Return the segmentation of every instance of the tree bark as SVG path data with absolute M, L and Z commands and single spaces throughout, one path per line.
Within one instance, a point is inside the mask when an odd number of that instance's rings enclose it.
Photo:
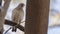
M 3 0 L 5 1 L 4 5 L 1 10 L 0 13 L 0 32 L 4 33 L 3 32 L 4 29 L 3 26 L 5 20 L 5 16 L 7 12 L 8 6 L 9 8 L 10 0 Z
M 49 4 L 50 0 L 27 0 L 27 4 L 26 13 L 26 17 L 25 30 L 25 34 L 47 34 L 48 25 L 48 21 L 49 11 Z
M 2 0 L 0 0 L 0 7 L 2 3 Z

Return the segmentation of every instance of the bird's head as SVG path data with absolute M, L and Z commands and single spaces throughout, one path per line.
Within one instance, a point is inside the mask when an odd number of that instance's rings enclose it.
M 18 6 L 18 8 L 23 8 L 24 7 L 24 3 L 20 3 Z

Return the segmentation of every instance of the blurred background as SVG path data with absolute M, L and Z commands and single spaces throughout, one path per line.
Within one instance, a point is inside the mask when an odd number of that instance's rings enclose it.
M 49 17 L 49 21 L 48 24 L 49 22 L 48 29 L 48 34 L 60 34 L 60 0 L 50 0 L 50 8 Z
M 11 22 L 12 18 L 11 20 L 12 12 L 12 10 L 17 7 L 20 3 L 24 3 L 25 5 L 23 9 L 24 11 L 24 19 L 21 21 L 25 21 L 25 17 L 26 13 L 25 11 L 26 7 L 26 0 L 11 0 L 9 7 L 7 11 L 7 13 L 5 19 L 10 20 Z M 24 34 L 24 32 L 23 32 L 18 29 L 17 28 L 17 32 L 12 32 L 11 30 L 13 29 L 9 30 L 6 34 Z M 6 31 L 7 30 L 11 27 L 13 26 L 5 25 L 4 23 L 4 34 Z M 20 24 L 23 26 L 24 27 L 25 26 L 25 22 Z M 4 0 L 2 2 L 2 7 L 4 4 Z
M 48 30 L 47 34 L 60 34 L 60 0 L 50 0 L 50 5 L 49 18 L 48 26 Z M 7 15 L 6 15 L 5 19 L 12 20 L 11 17 L 12 10 L 18 6 L 20 2 L 21 3 L 24 3 L 25 4 L 24 8 L 24 12 L 25 14 L 24 15 L 24 19 L 21 21 L 25 21 L 25 19 L 26 11 L 25 11 L 26 9 L 26 0 L 12 0 L 7 11 Z M 24 32 L 23 32 L 18 29 L 17 32 L 12 32 L 11 30 L 6 34 L 24 34 Z M 4 27 L 5 31 L 4 32 L 11 27 L 12 26 L 6 25 L 4 25 Z M 25 22 L 21 24 L 24 28 L 25 25 Z M 4 0 L 3 1 L 2 7 L 4 3 Z

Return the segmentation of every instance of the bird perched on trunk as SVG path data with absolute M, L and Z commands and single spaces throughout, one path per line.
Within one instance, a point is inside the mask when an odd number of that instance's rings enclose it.
M 25 4 L 21 3 L 12 11 L 12 21 L 18 24 L 20 24 L 22 19 L 23 19 L 24 15 L 24 11 L 23 10 L 24 5 Z M 16 32 L 16 26 L 15 28 L 14 26 L 13 31 L 15 30 Z

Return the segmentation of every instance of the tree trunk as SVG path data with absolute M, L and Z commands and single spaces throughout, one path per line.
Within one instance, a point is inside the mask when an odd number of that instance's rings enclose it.
M 3 33 L 3 25 L 5 20 L 5 16 L 7 12 L 8 6 L 9 8 L 10 0 L 3 0 L 5 1 L 4 5 L 1 10 L 0 13 L 0 32 Z
M 0 7 L 2 3 L 2 0 L 0 0 Z
M 26 13 L 26 17 L 25 30 L 25 34 L 47 34 L 48 25 L 48 21 L 49 11 L 49 2 L 51 1 L 47 0 L 27 0 L 27 6 Z

